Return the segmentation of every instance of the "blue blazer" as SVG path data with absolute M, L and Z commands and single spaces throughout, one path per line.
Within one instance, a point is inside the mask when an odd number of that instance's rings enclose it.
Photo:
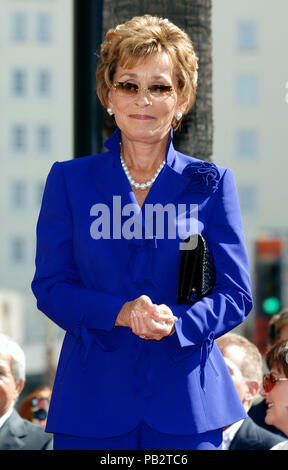
M 171 136 L 166 153 L 166 164 L 149 192 L 141 211 L 120 162 L 120 147 L 121 133 L 118 128 L 105 144 L 108 152 L 53 164 L 47 179 L 37 227 L 36 270 L 32 285 L 38 308 L 54 322 L 66 331 L 55 380 L 46 431 L 91 437 L 115 436 L 129 432 L 143 419 L 151 427 L 161 432 L 173 434 L 192 434 L 220 428 L 247 417 L 221 354 L 213 340 L 242 323 L 252 307 L 248 262 L 237 195 L 231 170 L 184 155 L 174 150 Z M 143 217 L 145 206 L 158 204 L 164 207 L 176 207 L 187 212 L 188 220 L 190 204 L 196 205 L 198 212 L 197 230 L 204 236 L 214 256 L 217 278 L 212 294 L 191 305 L 177 305 L 176 298 L 181 236 L 173 237 Z M 178 318 L 175 334 L 158 341 L 140 339 L 127 327 L 114 327 L 118 313 L 125 302 L 143 294 L 149 295 L 153 303 L 167 304 Z M 131 222 L 131 211 L 139 207 L 133 228 Z M 141 239 L 139 234 L 145 224 L 150 228 Z

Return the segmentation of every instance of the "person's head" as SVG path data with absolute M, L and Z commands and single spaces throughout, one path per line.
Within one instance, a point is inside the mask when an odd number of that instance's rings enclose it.
M 262 378 L 262 357 L 257 347 L 246 338 L 234 333 L 227 333 L 216 340 L 219 348 L 223 356 L 231 375 L 245 410 L 248 411 L 254 398 L 255 398 L 259 391 Z
M 112 108 L 117 124 L 124 133 L 127 129 L 127 115 L 137 111 L 143 115 L 144 111 L 154 119 L 140 120 L 139 125 L 150 130 L 149 125 L 156 128 L 165 125 L 169 131 L 171 124 L 175 130 L 179 127 L 181 120 L 177 115 L 180 111 L 184 116 L 193 105 L 196 97 L 198 61 L 191 40 L 185 32 L 166 19 L 156 17 L 149 15 L 136 17 L 108 31 L 102 45 L 96 75 L 98 97 L 105 108 Z M 152 93 L 147 92 L 147 88 L 154 89 Z M 134 128 L 139 123 L 133 120 Z M 132 94 L 138 86 L 139 92 Z M 144 94 L 142 87 L 146 90 Z M 164 90 L 163 95 L 160 90 Z
M 47 386 L 43 386 L 38 388 L 28 395 L 23 400 L 19 406 L 17 411 L 21 417 L 41 426 L 44 427 L 46 426 L 47 416 L 50 402 L 51 394 L 51 389 Z
M 24 386 L 25 380 L 25 358 L 24 353 L 18 344 L 6 335 L 0 333 L 0 417 L 4 414 L 13 406 L 20 394 Z
M 276 343 L 268 352 L 266 356 L 266 360 L 267 366 L 270 372 L 269 374 L 265 374 L 263 380 L 263 390 L 261 394 L 266 400 L 267 407 L 265 421 L 267 424 L 275 426 L 288 435 L 288 340 L 284 340 Z
M 268 340 L 268 349 L 272 347 L 276 342 L 283 340 L 288 340 L 288 307 L 277 314 L 272 316 L 272 317 L 269 323 Z

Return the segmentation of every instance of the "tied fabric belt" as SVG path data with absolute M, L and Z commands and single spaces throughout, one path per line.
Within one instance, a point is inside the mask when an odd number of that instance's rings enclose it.
M 150 389 L 152 378 L 152 369 L 151 356 L 149 345 L 150 341 L 146 340 L 138 339 L 137 343 L 138 343 L 133 352 L 134 358 L 134 387 L 136 395 L 142 389 L 145 396 L 150 396 Z M 205 390 L 206 381 L 205 370 L 206 364 L 214 344 L 214 333 L 210 332 L 208 336 L 205 338 L 200 347 L 200 380 L 201 388 Z M 93 341 L 93 333 L 90 333 L 83 324 L 80 327 L 81 351 L 81 361 L 84 369 Z
M 201 345 L 200 356 L 200 378 L 201 388 L 204 389 L 206 380 L 205 373 L 206 362 L 213 347 L 214 341 L 214 333 L 211 331 L 207 337 L 204 340 Z

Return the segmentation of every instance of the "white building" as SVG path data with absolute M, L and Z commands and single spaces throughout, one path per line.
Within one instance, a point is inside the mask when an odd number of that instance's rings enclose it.
M 0 290 L 0 332 L 12 337 L 17 343 L 22 343 L 24 339 L 23 336 L 23 327 L 24 323 L 23 318 L 23 302 L 21 294 L 18 292 L 7 290 Z
M 22 327 L 23 335 L 20 343 L 27 355 L 27 374 L 39 374 L 46 368 L 45 355 L 45 341 L 48 322 L 36 307 L 36 302 L 30 287 L 34 272 L 35 244 L 35 231 L 45 179 L 53 162 L 69 159 L 73 157 L 73 32 L 72 12 L 73 2 L 69 0 L 0 0 L 0 52 L 1 60 L 0 83 L 0 268 L 0 290 L 15 290 L 23 299 L 23 305 Z M 52 330 L 49 324 L 48 333 Z
M 278 0 L 272 4 L 258 0 L 237 2 L 229 0 L 214 0 L 213 5 L 213 18 L 212 22 L 213 40 L 213 85 L 214 107 L 214 150 L 213 159 L 217 164 L 229 167 L 233 170 L 238 190 L 248 248 L 252 277 L 254 286 L 254 243 L 259 236 L 279 236 L 286 240 L 288 232 L 287 209 L 287 185 L 288 155 L 287 146 L 288 104 L 288 74 L 286 46 L 288 42 L 287 20 L 288 16 L 288 3 L 284 0 Z M 249 321 L 254 320 L 251 314 Z

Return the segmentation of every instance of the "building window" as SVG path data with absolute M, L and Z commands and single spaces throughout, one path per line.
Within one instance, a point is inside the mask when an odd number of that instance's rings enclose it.
M 236 29 L 236 39 L 237 49 L 240 51 L 252 51 L 257 50 L 259 46 L 258 41 L 258 24 L 254 21 L 250 21 L 238 21 Z
M 27 198 L 26 191 L 26 184 L 22 181 L 13 181 L 11 184 L 10 189 L 11 195 L 10 193 L 10 198 L 12 207 L 16 209 L 19 208 L 24 208 L 26 205 L 26 196 Z
M 21 237 L 13 237 L 10 242 L 11 244 L 11 260 L 13 264 L 22 264 L 25 262 L 26 258 L 26 245 L 25 240 Z
M 27 39 L 27 17 L 26 13 L 22 12 L 13 12 L 11 18 L 11 39 L 14 41 L 23 41 Z
M 247 215 L 256 213 L 258 209 L 258 195 L 257 190 L 254 185 L 244 184 L 243 185 L 239 185 L 238 190 L 240 207 L 243 214 L 247 214 Z
M 9 336 L 13 336 L 12 330 L 11 319 L 11 307 L 9 303 L 10 302 L 4 301 L 2 303 L 2 306 L 0 302 L 0 307 L 1 327 L 1 332 Z
M 11 130 L 11 140 L 12 152 L 17 154 L 21 154 L 26 152 L 27 148 L 27 131 L 26 126 L 19 124 L 21 125 L 14 125 Z
M 235 149 L 236 157 L 242 160 L 249 160 L 257 158 L 259 153 L 259 135 L 257 131 L 250 129 L 240 129 L 236 132 L 235 139 Z
M 52 39 L 52 18 L 51 14 L 47 13 L 39 13 L 36 17 L 36 37 L 38 41 L 43 42 L 50 42 Z
M 39 206 L 41 205 L 44 191 L 45 186 L 45 182 L 43 181 L 36 183 L 36 192 L 35 190 L 36 198 L 36 205 Z
M 36 87 L 37 95 L 41 97 L 50 97 L 51 95 L 52 81 L 51 77 L 51 73 L 50 71 L 45 69 L 42 69 L 36 72 Z
M 36 143 L 37 151 L 42 154 L 46 154 L 51 152 L 52 142 L 52 134 L 50 126 L 44 125 L 40 125 L 36 130 Z
M 21 69 L 16 69 L 12 71 L 11 88 L 12 86 L 12 95 L 16 97 L 21 97 L 26 95 L 27 91 L 27 76 L 26 71 L 25 71 Z
M 259 102 L 259 83 L 258 78 L 254 76 L 245 75 L 241 75 L 236 78 L 236 103 L 240 105 L 249 106 L 257 105 Z

